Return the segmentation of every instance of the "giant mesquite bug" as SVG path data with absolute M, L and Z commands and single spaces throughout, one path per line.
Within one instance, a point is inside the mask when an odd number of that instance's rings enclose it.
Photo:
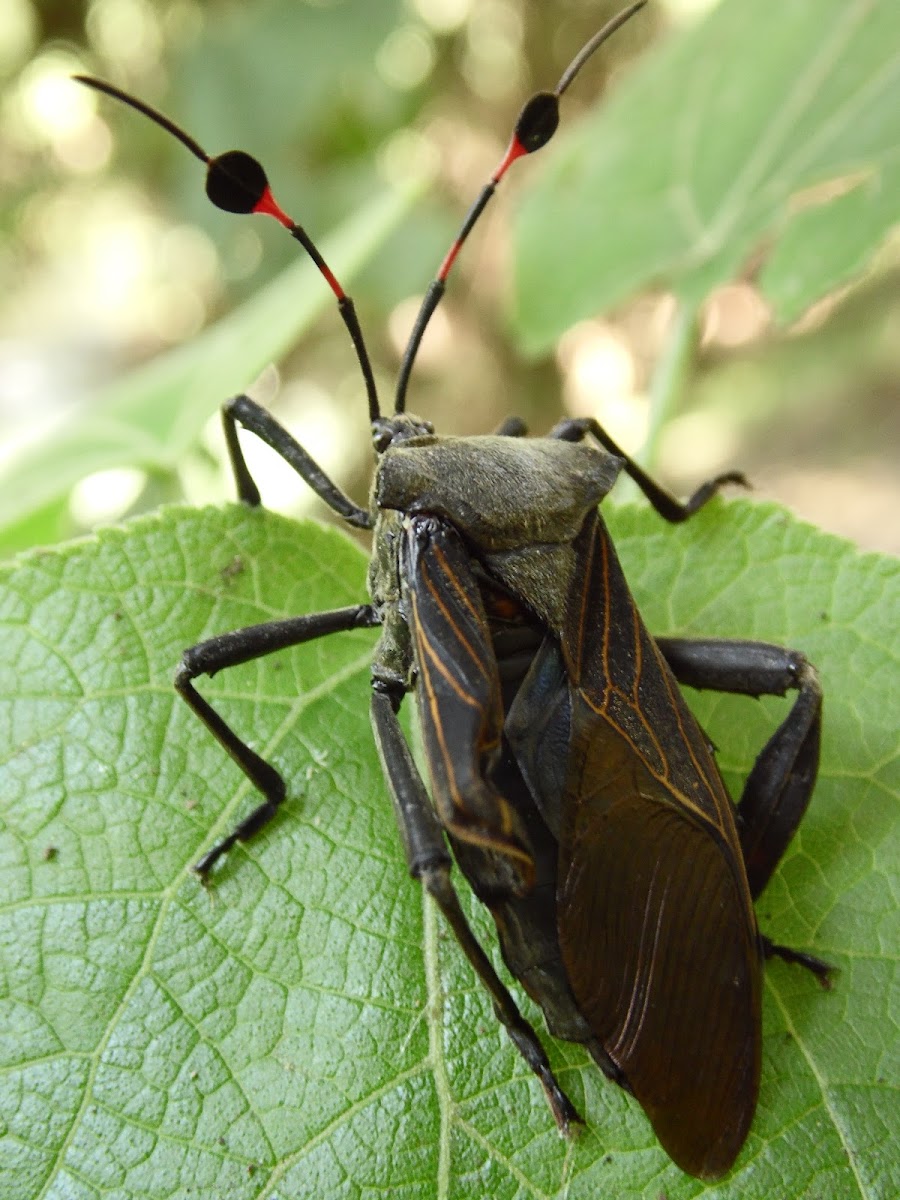
M 285 779 L 232 729 L 193 685 L 197 678 L 334 632 L 381 626 L 372 669 L 371 723 L 411 872 L 432 895 L 492 1000 L 497 1017 L 541 1083 L 559 1129 L 567 1133 L 580 1118 L 551 1070 L 545 1051 L 465 919 L 450 875 L 454 861 L 495 920 L 505 965 L 540 1008 L 553 1035 L 583 1044 L 606 1075 L 638 1098 L 668 1154 L 687 1172 L 709 1179 L 728 1171 L 743 1144 L 756 1106 L 760 1071 L 762 966 L 772 953 L 803 964 L 827 980 L 824 963 L 768 941 L 759 931 L 753 905 L 777 865 L 809 802 L 818 766 L 821 698 L 816 672 L 800 653 L 750 641 L 654 639 L 642 624 L 597 507 L 624 471 L 665 521 L 684 522 L 726 483 L 743 483 L 740 474 L 721 474 L 681 503 L 659 486 L 591 419 L 565 420 L 544 437 L 531 438 L 515 418 L 487 437 L 443 437 L 406 409 L 407 389 L 419 346 L 459 250 L 512 162 L 546 144 L 558 125 L 559 99 L 597 48 L 644 4 L 626 8 L 581 50 L 552 92 L 537 93 L 524 106 L 501 164 L 478 196 L 427 293 L 401 363 L 393 413 L 383 416 L 355 308 L 308 235 L 275 202 L 261 164 L 240 150 L 212 157 L 162 114 L 99 79 L 77 78 L 141 111 L 175 136 L 207 166 L 207 194 L 223 210 L 273 215 L 308 252 L 335 294 L 366 384 L 376 466 L 369 507 L 359 507 L 334 484 L 274 417 L 248 395 L 237 395 L 222 408 L 225 435 L 241 501 L 258 506 L 261 497 L 243 457 L 237 430 L 249 430 L 279 453 L 328 506 L 351 526 L 373 530 L 368 602 L 329 612 L 293 617 L 222 634 L 184 651 L 175 688 L 263 795 L 262 802 L 195 865 L 204 880 L 225 852 L 269 823 L 286 796 Z M 678 683 L 753 696 L 797 691 L 795 703 L 756 760 L 736 809 L 727 794 L 709 742 L 681 696 Z M 431 783 L 429 797 L 398 721 L 399 706 L 410 691 L 415 696 Z

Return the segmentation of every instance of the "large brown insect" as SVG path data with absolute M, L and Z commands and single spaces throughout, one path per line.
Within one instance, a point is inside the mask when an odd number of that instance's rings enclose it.
M 642 623 L 597 507 L 623 470 L 665 521 L 683 522 L 737 474 L 720 475 L 681 504 L 649 478 L 593 420 L 566 420 L 542 438 L 526 438 L 523 424 L 512 418 L 490 437 L 439 437 L 428 422 L 405 412 L 407 384 L 423 332 L 441 297 L 457 253 L 512 161 L 545 145 L 557 127 L 559 99 L 596 48 L 640 7 L 637 2 L 608 24 L 579 53 L 552 92 L 538 93 L 525 104 L 500 167 L 479 195 L 428 291 L 404 356 L 392 416 L 382 416 L 356 310 L 309 237 L 275 202 L 260 163 L 240 150 L 212 157 L 166 117 L 107 83 L 83 76 L 80 80 L 125 102 L 166 128 L 208 166 L 207 194 L 228 212 L 272 214 L 303 245 L 331 286 L 354 344 L 366 386 L 377 463 L 370 505 L 361 509 L 335 486 L 284 428 L 249 396 L 238 395 L 222 411 L 240 500 L 256 506 L 261 498 L 241 453 L 238 426 L 265 440 L 348 524 L 374 532 L 367 604 L 275 621 L 215 637 L 185 651 L 175 682 L 180 694 L 265 797 L 260 805 L 195 865 L 202 878 L 236 841 L 248 839 L 274 816 L 286 793 L 285 780 L 232 730 L 194 687 L 194 679 L 318 637 L 363 626 L 382 626 L 372 670 L 372 723 L 411 872 L 432 894 L 493 1001 L 496 1014 L 542 1085 L 559 1128 L 566 1133 L 579 1117 L 551 1070 L 545 1051 L 466 922 L 450 877 L 453 859 L 494 917 L 506 966 L 542 1010 L 552 1034 L 584 1044 L 605 1074 L 637 1097 L 669 1155 L 688 1173 L 711 1179 L 728 1171 L 743 1144 L 754 1113 L 759 1085 L 762 961 L 772 953 L 803 964 L 827 979 L 824 963 L 772 943 L 758 931 L 753 904 L 778 863 L 809 802 L 818 766 L 821 699 L 816 673 L 802 654 L 757 642 L 652 638 Z M 679 683 L 754 696 L 798 691 L 796 702 L 757 759 L 735 811 L 709 744 L 680 694 Z M 417 771 L 396 715 L 408 692 L 415 695 L 430 772 L 430 797 Z

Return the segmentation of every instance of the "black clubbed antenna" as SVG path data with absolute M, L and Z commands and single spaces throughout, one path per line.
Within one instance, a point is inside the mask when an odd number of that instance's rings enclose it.
M 555 133 L 559 122 L 559 100 L 588 60 L 602 44 L 645 5 L 648 0 L 636 0 L 601 28 L 572 60 L 553 92 L 537 92 L 526 102 L 519 115 L 509 144 L 501 162 L 472 205 L 455 239 L 425 295 L 405 350 L 399 373 L 395 403 L 395 413 L 404 413 L 409 378 L 425 330 L 446 289 L 446 281 L 455 260 L 472 229 L 494 194 L 499 183 L 511 165 L 519 158 L 543 147 Z
M 213 204 L 224 211 L 241 214 L 260 213 L 274 217 L 304 248 L 328 284 L 337 300 L 340 314 L 349 332 L 364 379 L 371 421 L 375 421 L 380 415 L 376 386 L 368 353 L 352 300 L 345 292 L 308 234 L 283 211 L 274 199 L 264 168 L 255 158 L 243 151 L 234 150 L 212 157 L 189 135 L 168 118 L 150 106 L 107 82 L 91 76 L 75 74 L 75 80 L 110 96 L 140 112 L 169 132 L 207 167 L 206 193 Z

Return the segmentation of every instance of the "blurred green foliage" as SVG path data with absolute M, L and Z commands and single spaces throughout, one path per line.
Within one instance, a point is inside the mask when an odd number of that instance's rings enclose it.
M 0 465 L 0 494 L 10 498 L 0 544 L 8 551 L 79 529 L 63 500 L 78 473 L 114 464 L 106 424 L 118 426 L 119 463 L 147 472 L 134 512 L 186 487 L 192 500 L 227 496 L 227 484 L 195 468 L 209 455 L 186 452 L 225 393 L 247 386 L 261 357 L 278 357 L 286 377 L 314 383 L 343 417 L 347 443 L 365 441 L 360 389 L 344 331 L 330 313 L 311 326 L 307 293 L 331 299 L 315 278 L 304 284 L 289 342 L 308 330 L 289 358 L 283 341 L 237 353 L 226 385 L 195 338 L 198 320 L 214 320 L 245 301 L 297 256 L 296 246 L 278 230 L 228 218 L 205 203 L 195 163 L 155 126 L 109 101 L 99 103 L 92 130 L 115 144 L 93 162 L 80 143 L 28 118 L 46 74 L 80 68 L 105 76 L 165 109 L 212 151 L 245 146 L 264 161 L 281 202 L 318 238 L 378 204 L 386 182 L 440 170 L 429 195 L 380 228 L 350 274 L 382 390 L 389 396 L 403 335 L 386 329 L 397 304 L 422 291 L 482 179 L 490 172 L 524 95 L 553 83 L 572 52 L 619 6 L 614 2 L 492 0 L 492 4 L 348 0 L 337 3 L 100 0 L 77 6 L 15 2 L 14 9 L 30 13 L 30 55 L 7 59 L 9 103 L 0 128 L 9 286 L 0 310 L 6 335 L 0 360 L 0 418 L 19 433 L 62 421 L 25 454 L 16 447 Z M 818 0 L 801 0 L 769 24 L 737 0 L 724 0 L 708 18 L 679 33 L 666 25 L 678 6 L 670 0 L 643 12 L 601 51 L 564 99 L 565 144 L 520 169 L 502 193 L 541 183 L 524 214 L 517 250 L 516 322 L 522 343 L 546 349 L 566 326 L 616 302 L 604 323 L 635 361 L 632 408 L 654 396 L 650 448 L 655 467 L 680 487 L 715 469 L 740 464 L 760 485 L 863 541 L 894 545 L 891 522 L 877 516 L 896 509 L 894 448 L 899 444 L 896 253 L 890 241 L 894 131 L 900 91 L 881 26 L 894 20 L 891 0 L 830 1 L 825 19 Z M 530 361 L 512 349 L 505 327 L 504 194 L 467 249 L 413 380 L 411 403 L 448 431 L 481 431 L 515 409 L 540 431 L 571 406 L 564 359 Z M 174 339 L 187 341 L 184 409 L 190 420 L 158 424 L 151 447 L 129 397 L 135 384 L 114 382 L 131 364 L 162 352 Z M 710 312 L 735 301 L 710 289 L 740 277 L 752 298 L 757 277 L 782 321 L 800 319 L 799 328 L 777 333 L 764 320 L 734 340 L 711 333 Z M 152 305 L 138 292 L 130 322 L 103 290 L 113 257 L 125 274 L 130 243 L 119 235 L 141 221 Z M 671 285 L 678 256 L 695 265 L 689 317 L 664 326 L 634 291 Z M 716 270 L 706 270 L 700 244 L 676 248 L 691 203 L 715 234 Z M 334 470 L 347 489 L 364 495 L 361 456 L 337 454 Z M 205 231 L 198 255 L 164 252 L 165 238 L 190 227 Z M 734 201 L 731 177 L 741 182 L 744 220 L 719 221 L 715 195 Z M 833 189 L 830 204 L 809 196 L 788 224 L 796 192 L 824 182 Z M 655 39 L 661 44 L 636 71 L 623 64 Z M 596 104 L 608 74 L 622 74 L 609 104 Z M 691 178 L 675 150 L 689 128 Z M 853 290 L 844 301 L 822 297 L 838 283 Z M 822 154 L 844 137 L 848 153 Z M 617 425 L 598 397 L 597 415 Z

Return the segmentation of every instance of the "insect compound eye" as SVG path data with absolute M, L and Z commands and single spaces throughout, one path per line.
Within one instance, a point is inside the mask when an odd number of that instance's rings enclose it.
M 394 436 L 395 428 L 389 420 L 385 418 L 379 417 L 372 422 L 372 431 L 373 445 L 376 453 L 381 454 L 390 446 Z
M 255 211 L 268 187 L 268 181 L 262 165 L 250 155 L 242 151 L 232 150 L 217 156 L 209 161 L 206 183 L 206 193 L 212 203 L 224 211 L 243 214 Z
M 527 153 L 531 153 L 543 147 L 555 133 L 559 123 L 559 105 L 557 96 L 550 92 L 538 92 L 527 101 L 520 113 L 515 126 L 515 137 Z

